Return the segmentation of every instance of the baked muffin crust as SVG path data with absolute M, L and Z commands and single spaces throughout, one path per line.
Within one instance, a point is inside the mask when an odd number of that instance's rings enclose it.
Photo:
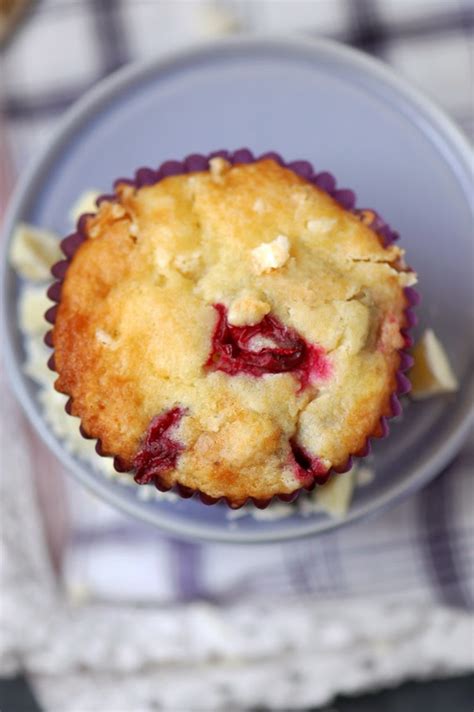
M 134 470 L 138 481 L 156 481 L 162 488 L 179 484 L 214 498 L 225 497 L 236 507 L 250 497 L 263 501 L 277 494 L 288 494 L 325 477 L 331 468 L 343 467 L 349 456 L 363 450 L 368 436 L 381 433 L 380 418 L 391 414 L 390 397 L 395 392 L 408 304 L 403 288 L 413 283 L 414 275 L 404 267 L 402 249 L 385 245 L 362 217 L 344 209 L 324 191 L 270 159 L 233 167 L 223 159 L 212 159 L 209 171 L 172 176 L 140 189 L 125 183 L 117 185 L 117 202 L 103 201 L 96 215 L 86 219 L 87 240 L 76 251 L 64 279 L 52 337 L 58 390 L 71 396 L 71 413 L 79 417 L 85 434 L 100 439 L 103 452 L 116 456 L 123 470 Z

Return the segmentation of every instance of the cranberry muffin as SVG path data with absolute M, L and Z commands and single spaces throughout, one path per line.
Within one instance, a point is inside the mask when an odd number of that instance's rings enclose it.
M 400 411 L 395 395 L 407 389 L 406 379 L 399 373 L 409 365 L 403 351 L 412 319 L 409 310 L 415 276 L 405 265 L 402 250 L 390 242 L 388 228 L 373 211 L 354 211 L 350 192 L 336 191 L 328 173 L 315 176 L 306 161 L 285 165 L 276 155 L 256 160 L 243 150 L 232 157 L 189 157 L 184 163 L 168 162 L 159 171 L 139 170 L 135 181 L 117 180 L 114 195 L 101 198 L 96 214 L 81 216 L 77 233 L 62 242 L 67 259 L 52 268 L 58 280 L 49 293 L 58 303 L 46 316 L 54 325 L 47 342 L 54 348 L 51 366 L 58 372 L 55 389 L 70 396 L 68 412 L 80 418 L 83 435 L 98 439 L 101 454 L 114 456 L 117 469 L 132 472 L 138 484 L 153 483 L 162 491 L 173 487 L 185 497 L 197 492 L 209 503 L 223 499 L 236 508 L 250 499 L 261 506 L 277 495 L 289 501 L 300 490 L 325 481 L 331 471 L 346 470 L 352 454 L 366 454 L 368 437 L 384 435 L 384 418 Z

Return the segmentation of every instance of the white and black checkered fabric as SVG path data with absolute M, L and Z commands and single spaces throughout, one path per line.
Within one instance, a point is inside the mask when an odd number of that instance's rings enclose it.
M 3 50 L 1 76 L 4 114 L 15 167 L 18 173 L 43 144 L 68 106 L 100 79 L 127 62 L 153 56 L 204 37 L 227 31 L 301 31 L 310 35 L 326 35 L 349 43 L 385 60 L 439 103 L 474 138 L 471 54 L 474 8 L 468 0 L 224 0 L 215 3 L 178 0 L 43 0 L 36 3 L 14 37 Z M 104 507 L 99 511 L 75 493 L 74 545 L 69 553 L 68 572 L 94 584 L 97 594 L 106 598 L 115 590 L 131 600 L 144 590 L 155 601 L 208 597 L 222 602 L 257 593 L 308 594 L 323 598 L 424 592 L 429 598 L 467 607 L 473 604 L 472 533 L 468 472 L 472 465 L 472 451 L 466 450 L 455 465 L 457 488 L 451 488 L 448 471 L 423 491 L 387 514 L 375 537 L 372 522 L 358 524 L 356 538 L 350 530 L 341 530 L 314 540 L 269 548 L 255 546 L 249 559 L 248 548 L 232 547 L 232 567 L 226 566 L 231 549 L 221 546 L 174 542 Z M 120 576 L 125 561 L 128 577 Z M 110 565 L 120 557 L 121 567 Z

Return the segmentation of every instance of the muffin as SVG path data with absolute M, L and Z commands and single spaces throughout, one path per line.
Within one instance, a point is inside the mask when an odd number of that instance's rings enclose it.
M 80 418 L 83 436 L 97 439 L 99 453 L 113 457 L 117 470 L 132 472 L 138 484 L 152 484 L 165 491 L 173 488 L 184 497 L 197 493 L 206 504 L 222 500 L 237 508 L 249 500 L 263 507 L 275 496 L 290 502 L 300 490 L 324 483 L 331 473 L 349 469 L 352 455 L 366 455 L 369 438 L 386 434 L 385 418 L 401 412 L 396 395 L 408 390 L 408 380 L 400 373 L 410 365 L 404 350 L 409 344 L 415 274 L 404 265 L 403 250 L 391 243 L 396 236 L 373 210 L 355 210 L 352 191 L 337 191 L 329 173 L 315 174 L 307 161 L 286 164 L 274 153 L 256 159 L 245 149 L 231 155 L 189 156 L 183 163 L 168 161 L 158 171 L 139 169 L 134 180 L 118 179 L 113 195 L 99 198 L 97 212 L 80 217 L 77 232 L 61 243 L 67 259 L 55 265 L 52 272 L 58 279 L 48 293 L 58 303 L 46 314 L 53 327 L 46 340 L 55 350 L 49 365 L 58 372 L 55 389 L 69 396 L 67 412 Z

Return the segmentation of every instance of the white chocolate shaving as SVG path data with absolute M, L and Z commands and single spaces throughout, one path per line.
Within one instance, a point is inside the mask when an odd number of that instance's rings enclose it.
M 286 263 L 289 258 L 289 252 L 290 244 L 288 238 L 283 235 L 278 235 L 271 243 L 262 243 L 251 251 L 253 266 L 256 274 L 260 274 L 267 273 L 280 268 Z

